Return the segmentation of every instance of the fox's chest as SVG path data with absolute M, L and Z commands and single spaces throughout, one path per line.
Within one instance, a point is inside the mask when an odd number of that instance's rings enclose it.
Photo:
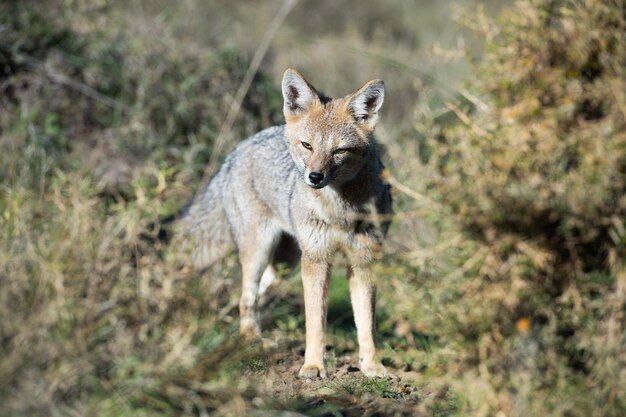
M 317 236 L 329 246 L 340 250 L 348 249 L 354 245 L 361 246 L 362 240 L 359 235 L 372 235 L 376 228 L 376 213 L 374 201 L 361 204 L 352 204 L 338 198 L 321 198 L 309 201 L 307 213 L 304 220 L 304 228 L 313 236 Z
M 320 223 L 333 229 L 337 229 L 346 232 L 352 231 L 355 227 L 357 222 L 363 218 L 363 216 L 367 214 L 368 210 L 365 205 L 359 204 L 353 204 L 342 199 L 334 193 L 327 193 L 324 195 L 319 195 L 309 200 L 309 213 L 310 217 L 319 219 Z

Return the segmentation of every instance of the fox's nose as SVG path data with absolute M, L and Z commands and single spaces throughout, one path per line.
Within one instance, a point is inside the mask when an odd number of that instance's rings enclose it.
M 324 178 L 324 176 L 322 173 L 316 172 L 311 172 L 308 177 L 309 177 L 310 182 L 315 185 L 319 184 Z

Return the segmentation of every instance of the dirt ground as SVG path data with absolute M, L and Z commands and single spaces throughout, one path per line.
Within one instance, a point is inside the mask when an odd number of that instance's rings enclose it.
M 430 397 L 444 399 L 446 392 L 432 392 L 423 386 L 423 376 L 413 370 L 388 368 L 392 375 L 388 378 L 367 378 L 358 370 L 356 356 L 345 355 L 332 358 L 332 352 L 327 352 L 327 362 L 328 378 L 302 379 L 298 377 L 298 372 L 303 362 L 304 352 L 302 347 L 293 346 L 287 350 L 275 348 L 267 352 L 265 360 L 262 364 L 248 364 L 248 369 L 243 373 L 250 378 L 257 378 L 276 399 L 277 408 L 289 411 L 294 415 L 335 416 L 409 416 L 430 415 L 425 404 Z

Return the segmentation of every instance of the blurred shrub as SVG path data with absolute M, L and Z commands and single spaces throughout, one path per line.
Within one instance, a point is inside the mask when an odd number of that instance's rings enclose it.
M 505 13 L 495 25 L 484 25 L 486 41 L 484 60 L 477 66 L 475 90 L 488 102 L 488 109 L 469 117 L 470 106 L 449 105 L 461 122 L 444 128 L 424 148 L 423 158 L 441 175 L 429 185 L 453 211 L 469 236 L 480 244 L 475 252 L 481 261 L 466 262 L 465 279 L 456 297 L 446 302 L 467 305 L 468 315 L 458 318 L 457 328 L 466 341 L 477 342 L 474 358 L 484 365 L 482 373 L 505 399 L 504 408 L 519 415 L 623 415 L 626 410 L 626 263 L 626 43 L 626 4 L 610 0 L 579 1 L 535 0 L 519 2 L 515 8 Z M 474 105 L 484 109 L 487 105 L 473 98 Z M 520 377 L 529 371 L 530 379 Z
M 131 23 L 121 10 L 108 9 L 106 2 L 86 4 L 80 1 L 54 1 L 55 11 L 50 13 L 37 6 L 37 2 L 20 1 L 1 4 L 0 73 L 3 110 L 1 121 L 5 130 L 16 127 L 14 116 L 29 118 L 38 136 L 43 136 L 51 152 L 58 152 L 61 140 L 66 153 L 79 148 L 91 155 L 95 145 L 101 153 L 111 151 L 125 164 L 135 166 L 158 156 L 173 165 L 180 163 L 183 152 L 195 146 L 198 158 L 190 161 L 196 170 L 207 155 L 231 100 L 229 92 L 237 90 L 247 67 L 247 61 L 234 50 L 213 51 L 175 43 L 164 26 Z M 259 72 L 242 106 L 243 110 L 234 129 L 235 136 L 242 138 L 280 120 L 281 96 L 274 83 Z M 15 166 L 17 159 L 13 157 L 0 168 L 5 176 Z M 57 126 L 56 139 L 41 130 L 53 125 Z M 99 173 L 108 170 L 96 164 L 92 168 Z M 63 154 L 56 161 L 66 160 Z
M 111 415 L 135 415 L 130 401 L 158 402 L 174 375 L 195 366 L 200 375 L 228 363 L 219 353 L 230 327 L 205 311 L 223 308 L 224 298 L 208 296 L 215 290 L 210 280 L 196 282 L 183 271 L 161 242 L 144 238 L 154 223 L 158 227 L 159 219 L 177 211 L 186 202 L 202 174 L 220 123 L 247 68 L 247 59 L 233 50 L 215 51 L 175 43 L 163 25 L 131 22 L 101 1 L 52 0 L 43 5 L 33 0 L 0 3 L 0 326 L 0 395 L 3 405 L 0 415 L 100 414 L 102 397 L 117 397 L 105 405 Z M 260 73 L 253 82 L 234 130 L 239 138 L 280 120 L 281 96 L 273 81 Z M 230 392 L 225 388 L 209 400 L 215 409 Z M 175 408 L 159 402 L 158 410 Z M 181 402 L 190 401 L 183 390 Z

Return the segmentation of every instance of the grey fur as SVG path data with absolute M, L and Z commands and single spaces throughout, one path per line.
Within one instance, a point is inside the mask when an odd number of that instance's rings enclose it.
M 275 264 L 281 261 L 293 265 L 301 258 L 306 320 L 306 340 L 305 362 L 299 373 L 304 377 L 325 376 L 323 337 L 326 319 L 328 288 L 333 258 L 337 251 L 345 253 L 349 260 L 348 277 L 359 342 L 359 360 L 362 371 L 369 376 L 385 376 L 388 372 L 376 358 L 374 323 L 375 284 L 369 264 L 387 231 L 392 208 L 390 188 L 382 179 L 383 168 L 372 133 L 384 98 L 383 80 L 372 80 L 350 96 L 334 100 L 323 97 L 295 70 L 287 69 L 283 81 L 284 112 L 287 124 L 266 129 L 240 143 L 227 158 L 220 170 L 204 190 L 195 197 L 179 228 L 182 247 L 190 249 L 195 267 L 206 268 L 234 249 L 238 249 L 242 270 L 242 292 L 240 300 L 240 331 L 245 336 L 260 337 L 256 307 L 258 297 L 263 294 L 276 276 Z
M 294 238 L 293 243 L 302 239 L 294 222 L 293 212 L 301 209 L 303 200 L 315 198 L 315 194 L 328 193 L 337 194 L 332 187 L 315 190 L 306 185 L 302 179 L 304 172 L 293 160 L 289 152 L 288 141 L 284 134 L 285 125 L 268 128 L 241 142 L 227 158 L 220 170 L 214 177 L 203 192 L 197 195 L 181 222 L 181 231 L 185 236 L 186 244 L 191 246 L 193 262 L 196 268 L 202 269 L 211 265 L 242 244 L 242 240 L 254 233 L 260 225 L 264 224 L 272 235 L 283 233 Z M 376 213 L 391 215 L 391 196 L 388 185 L 378 179 L 368 194 L 361 194 L 344 203 L 349 212 L 367 214 L 372 197 L 376 202 Z M 376 240 L 380 242 L 386 233 L 390 222 L 386 217 L 379 228 L 363 227 L 363 221 L 355 220 L 346 225 L 347 219 L 340 219 L 344 227 L 355 227 L 347 234 L 353 238 L 356 233 L 367 231 L 376 235 Z M 373 145 L 370 166 L 375 177 L 379 177 L 383 169 L 375 145 Z M 267 239 L 272 243 L 272 260 L 288 254 L 273 253 L 280 242 L 278 236 Z M 299 248 L 282 248 L 300 255 Z M 286 259 L 293 263 L 294 255 L 290 253 Z M 326 220 L 318 217 L 319 224 L 325 224 Z

